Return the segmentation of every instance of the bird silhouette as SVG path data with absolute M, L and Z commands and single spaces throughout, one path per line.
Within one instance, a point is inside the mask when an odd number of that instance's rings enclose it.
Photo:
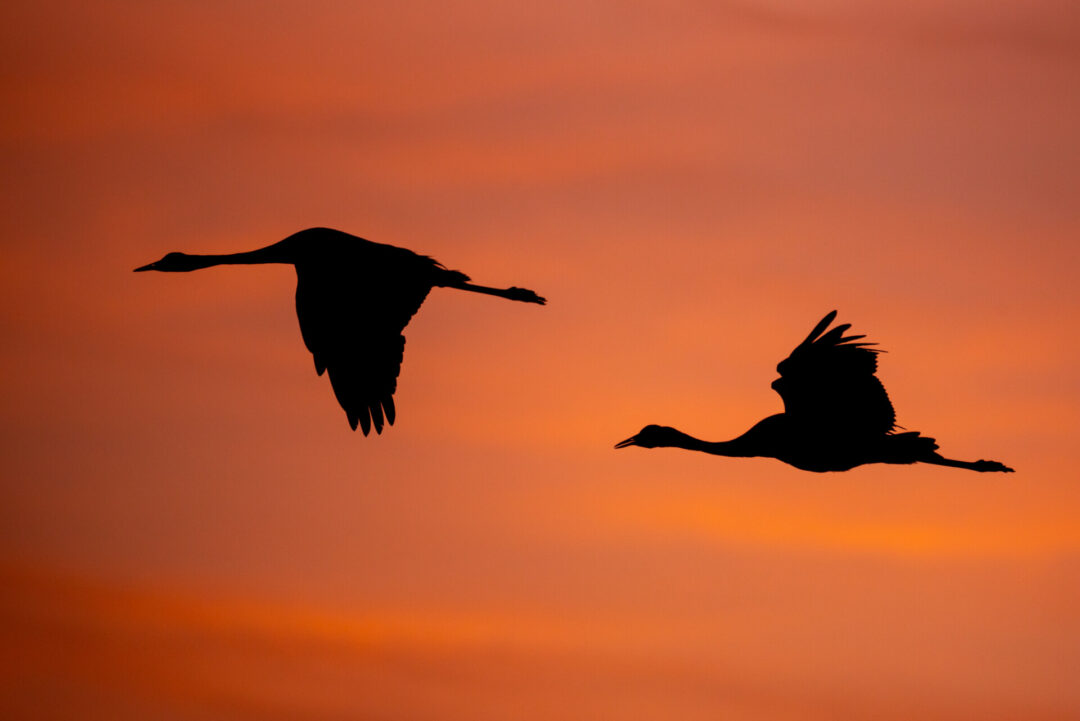
M 334 229 L 311 228 L 296 233 L 275 244 L 253 251 L 222 255 L 166 254 L 161 260 L 139 267 L 135 271 L 187 272 L 217 265 L 278 263 L 294 265 L 297 273 L 296 307 L 303 341 L 313 356 L 317 374 L 328 373 L 335 394 L 353 430 L 359 425 L 366 437 L 372 427 L 381 434 L 385 423 L 394 424 L 396 413 L 393 398 L 403 357 L 405 338 L 401 333 L 433 287 L 445 287 L 496 296 L 522 302 L 545 304 L 545 299 L 525 288 L 493 288 L 472 284 L 466 274 L 447 268 L 435 260 L 403 248 L 372 242 Z
M 827 314 L 777 368 L 781 376 L 771 384 L 783 399 L 785 412 L 764 418 L 742 435 L 730 441 L 712 442 L 700 440 L 670 427 L 649 424 L 636 435 L 615 445 L 615 449 L 636 446 L 647 448 L 674 447 L 731 457 L 771 457 L 803 470 L 816 472 L 843 471 L 869 463 L 910 464 L 919 462 L 986 472 L 1013 472 L 1012 468 L 995 461 L 981 460 L 971 462 L 948 459 L 938 454 L 936 441 L 917 432 L 896 433 L 895 413 L 886 391 L 876 376 L 878 349 L 868 347 L 877 344 L 858 342 L 864 335 L 843 336 L 851 324 L 841 324 L 825 332 L 836 317 L 836 310 Z

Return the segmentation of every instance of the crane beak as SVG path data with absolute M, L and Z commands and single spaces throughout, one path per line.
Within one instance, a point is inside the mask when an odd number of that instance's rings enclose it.
M 637 437 L 636 435 L 617 443 L 614 447 L 615 449 L 619 449 L 637 445 Z
M 156 261 L 155 262 L 136 268 L 135 268 L 133 272 L 141 272 L 146 271 L 155 270 Z

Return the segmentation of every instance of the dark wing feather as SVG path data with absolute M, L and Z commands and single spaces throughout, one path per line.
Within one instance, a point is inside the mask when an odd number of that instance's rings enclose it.
M 359 426 L 366 436 L 374 426 L 376 433 L 381 433 L 385 423 L 393 425 L 396 415 L 393 397 L 403 357 L 405 338 L 401 333 L 418 309 L 441 274 L 450 273 L 432 259 L 395 247 L 365 242 L 357 245 L 335 263 L 297 265 L 297 312 L 304 341 L 312 353 L 317 373 L 328 372 L 335 395 L 354 430 Z
M 801 425 L 828 433 L 884 434 L 895 429 L 895 413 L 884 387 L 876 376 L 878 350 L 870 347 L 872 343 L 858 342 L 864 335 L 844 335 L 851 324 L 842 324 L 826 331 L 836 316 L 836 311 L 831 311 L 776 369 L 782 376 L 772 384 L 784 401 L 786 415 Z

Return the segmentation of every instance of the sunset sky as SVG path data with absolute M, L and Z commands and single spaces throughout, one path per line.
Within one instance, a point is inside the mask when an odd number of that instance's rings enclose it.
M 285 719 L 411 721 L 715 721 L 1080 720 L 1080 9 L 1060 0 L 495 2 L 13 1 L 1 5 L 0 222 L 0 717 L 15 719 Z M 130 272 L 170 251 L 225 253 L 260 248 L 308 226 L 328 226 L 430 255 L 486 285 L 532 287 L 550 300 L 545 308 L 437 288 L 409 326 L 394 426 L 378 438 L 353 433 L 301 341 L 293 306 L 295 275 L 289 266 L 226 267 L 179 275 Z M 838 474 L 808 474 L 769 459 L 727 459 L 675 450 L 611 449 L 649 422 L 724 441 L 783 407 L 770 386 L 777 362 L 831 309 L 886 349 L 879 368 L 902 426 L 936 438 L 947 457 L 1004 461 L 1016 474 L 983 474 L 932 466 L 869 466 Z

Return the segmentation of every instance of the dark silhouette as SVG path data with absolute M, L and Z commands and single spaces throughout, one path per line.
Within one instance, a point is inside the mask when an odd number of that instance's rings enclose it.
M 354 431 L 359 423 L 365 436 L 373 425 L 377 434 L 382 432 L 384 421 L 392 425 L 395 419 L 394 393 L 402 361 L 405 339 L 401 333 L 433 287 L 446 287 L 498 296 L 516 301 L 545 304 L 546 300 L 530 290 L 514 287 L 503 289 L 475 285 L 461 272 L 449 270 L 433 259 L 402 248 L 376 243 L 334 229 L 312 228 L 294 234 L 277 243 L 258 250 L 225 255 L 192 255 L 170 252 L 162 260 L 134 269 L 140 271 L 186 272 L 217 265 L 278 263 L 295 265 L 297 275 L 296 306 L 303 340 L 313 356 L 318 375 L 328 371 L 333 390 Z
M 981 471 L 1013 472 L 1012 468 L 995 461 L 982 460 L 970 462 L 947 459 L 938 454 L 935 440 L 913 432 L 896 433 L 895 414 L 885 389 L 876 376 L 878 350 L 867 347 L 873 343 L 857 342 L 863 335 L 843 336 L 851 324 L 841 324 L 825 332 L 837 315 L 832 310 L 777 368 L 781 376 L 771 384 L 784 401 L 785 412 L 767 417 L 732 441 L 710 442 L 699 440 L 668 426 L 648 425 L 638 434 L 615 445 L 615 449 L 637 445 L 645 448 L 675 447 L 723 456 L 776 458 L 799 469 L 816 472 L 845 471 L 859 465 L 873 463 L 908 464 L 920 462 Z

